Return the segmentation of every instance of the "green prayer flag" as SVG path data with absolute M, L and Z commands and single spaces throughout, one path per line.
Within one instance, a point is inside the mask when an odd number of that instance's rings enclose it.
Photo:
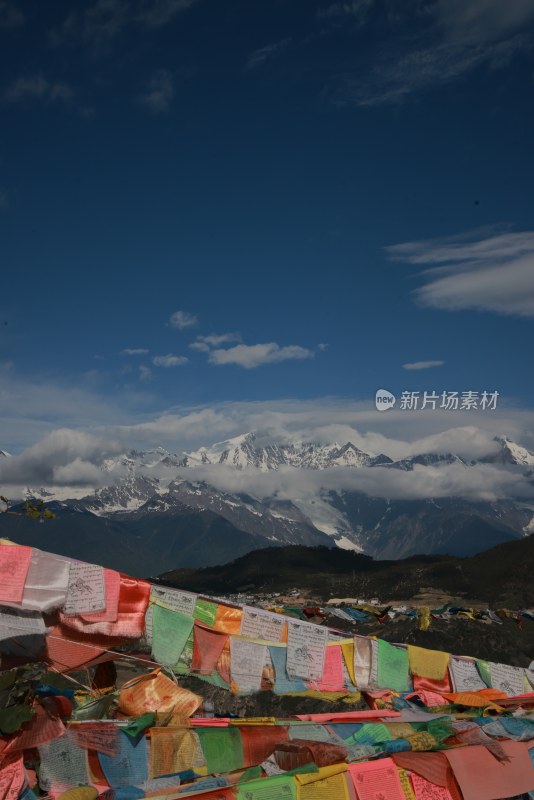
M 201 728 L 197 730 L 209 773 L 229 772 L 244 767 L 244 762 L 241 735 L 238 729 L 230 727 L 228 728 Z
M 271 800 L 275 797 L 279 800 L 296 800 L 296 785 L 294 779 L 285 775 L 274 776 L 257 781 L 248 782 L 247 784 L 238 784 L 236 800 Z
M 391 734 L 387 727 L 382 723 L 366 723 L 357 731 L 346 740 L 346 744 L 369 745 L 373 746 L 379 743 L 392 740 Z
M 210 601 L 198 598 L 195 605 L 194 618 L 198 621 L 210 626 L 214 625 L 218 607 L 218 604 Z
M 194 641 L 194 629 L 192 629 L 177 663 L 173 671 L 184 676 L 190 674 L 193 653 Z
M 193 628 L 194 621 L 192 617 L 183 614 L 154 604 L 153 611 L 152 654 L 156 661 L 167 666 L 176 666 Z
M 262 770 L 260 766 L 251 766 L 245 770 L 239 779 L 238 783 L 247 782 L 258 779 L 262 777 Z
M 380 688 L 388 688 L 400 692 L 406 692 L 410 690 L 409 663 L 408 654 L 407 650 L 393 645 L 383 640 L 378 639 L 378 666 L 377 681 Z
M 490 672 L 487 662 L 483 660 L 477 659 L 476 663 L 478 671 L 482 679 L 486 684 L 489 688 L 492 685 Z
M 155 713 L 147 713 L 130 722 L 127 726 L 121 728 L 121 730 L 133 739 L 134 739 L 144 730 L 153 726 L 155 718 Z

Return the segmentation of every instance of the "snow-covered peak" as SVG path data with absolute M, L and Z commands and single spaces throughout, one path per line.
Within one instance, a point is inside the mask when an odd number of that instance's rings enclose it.
M 290 466 L 295 468 L 322 469 L 341 466 L 358 467 L 371 465 L 375 457 L 362 451 L 350 442 L 343 444 L 336 443 L 324 445 L 312 442 L 292 441 L 265 443 L 259 446 L 258 441 L 266 441 L 253 433 L 248 433 L 186 454 L 183 464 L 190 467 L 208 464 L 223 464 L 239 469 L 253 467 L 262 471 L 276 470 L 282 466 Z
M 224 441 L 218 442 L 208 446 L 204 446 L 195 451 L 187 453 L 185 457 L 185 465 L 192 466 L 207 464 L 223 463 L 227 461 L 229 453 L 237 453 L 241 451 L 246 452 L 251 450 L 256 437 L 254 433 L 248 432 Z
M 499 442 L 501 449 L 501 453 L 503 460 L 523 466 L 534 466 L 534 454 L 524 447 L 514 442 L 507 437 L 495 437 L 495 441 Z

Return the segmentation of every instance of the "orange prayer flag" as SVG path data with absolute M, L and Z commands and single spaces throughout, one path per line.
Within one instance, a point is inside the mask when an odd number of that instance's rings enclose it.
M 243 612 L 242 608 L 235 608 L 219 603 L 216 614 L 214 625 L 214 629 L 220 632 L 228 634 L 239 635 L 241 627 Z
M 158 669 L 148 674 L 134 679 L 124 684 L 119 695 L 119 707 L 121 712 L 129 716 L 139 716 L 149 712 L 172 713 L 185 717 L 190 717 L 202 703 L 201 697 L 177 685 Z
M 495 689 L 485 689 L 474 692 L 444 693 L 444 698 L 458 705 L 463 705 L 471 707 L 484 707 L 488 705 L 497 705 L 500 699 L 507 699 L 507 695 Z

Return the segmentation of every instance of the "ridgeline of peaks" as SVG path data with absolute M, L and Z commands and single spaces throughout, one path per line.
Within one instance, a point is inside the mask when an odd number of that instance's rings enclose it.
M 470 555 L 507 540 L 520 538 L 534 532 L 534 502 L 518 497 L 477 502 L 459 497 L 395 500 L 358 490 L 357 474 L 374 478 L 365 485 L 379 487 L 391 470 L 414 474 L 402 479 L 409 485 L 430 469 L 429 479 L 434 481 L 440 469 L 470 470 L 484 463 L 507 469 L 534 485 L 534 453 L 505 437 L 496 437 L 494 453 L 470 462 L 453 453 L 422 453 L 395 461 L 386 455 L 366 453 L 351 442 L 323 444 L 299 441 L 274 442 L 259 434 L 249 433 L 188 453 L 172 454 L 161 448 L 145 451 L 133 451 L 101 462 L 102 486 L 89 494 L 87 490 L 64 487 L 27 488 L 25 499 L 42 499 L 57 515 L 47 529 L 47 549 L 140 574 L 154 575 L 175 567 L 219 564 L 261 547 L 290 544 L 336 547 L 367 553 L 375 557 L 396 559 L 417 553 Z M 11 535 L 19 542 L 39 546 L 40 538 L 26 520 L 0 515 L 0 535 Z
M 341 445 L 335 443 L 327 446 L 314 443 L 291 442 L 287 443 L 258 445 L 258 436 L 252 432 L 214 445 L 210 448 L 202 447 L 198 451 L 186 454 L 180 465 L 193 467 L 198 465 L 223 464 L 240 469 L 252 467 L 265 471 L 285 466 L 310 469 L 325 469 L 336 466 L 359 467 L 392 462 L 390 458 L 382 454 L 373 456 L 362 451 L 351 442 Z

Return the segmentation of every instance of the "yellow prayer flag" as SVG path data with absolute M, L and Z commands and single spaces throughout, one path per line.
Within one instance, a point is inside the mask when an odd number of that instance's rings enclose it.
M 407 739 L 410 744 L 412 751 L 417 752 L 429 751 L 436 748 L 437 742 L 433 735 L 426 731 L 419 731 L 407 737 Z
M 352 682 L 355 686 L 357 685 L 355 676 L 354 663 L 354 640 L 352 639 L 350 640 L 346 640 L 341 643 L 341 647 L 346 667 Z
M 299 784 L 304 785 L 318 781 L 327 779 L 339 774 L 346 772 L 348 768 L 346 763 L 339 763 L 331 765 L 318 768 L 318 772 L 295 774 L 295 779 Z
M 407 771 L 404 769 L 397 767 L 398 772 L 401 785 L 406 800 L 416 800 L 415 795 Z
M 408 651 L 410 670 L 412 674 L 420 677 L 424 677 L 435 680 L 442 680 L 446 675 L 450 658 L 449 654 L 441 651 L 431 650 L 411 645 L 408 645 Z
M 297 800 L 349 800 L 346 772 L 347 772 L 347 764 L 342 763 L 319 768 L 317 772 L 294 775 L 297 787 Z
M 393 740 L 394 739 L 407 738 L 417 732 L 415 729 L 410 723 L 398 722 L 394 722 L 392 723 L 383 723 L 389 732 Z
M 332 777 L 306 784 L 297 783 L 297 800 L 350 800 L 347 784 L 347 777 L 343 774 L 339 774 Z
M 418 609 L 419 629 L 422 630 L 428 630 L 430 626 L 430 608 L 426 606 L 423 606 Z

